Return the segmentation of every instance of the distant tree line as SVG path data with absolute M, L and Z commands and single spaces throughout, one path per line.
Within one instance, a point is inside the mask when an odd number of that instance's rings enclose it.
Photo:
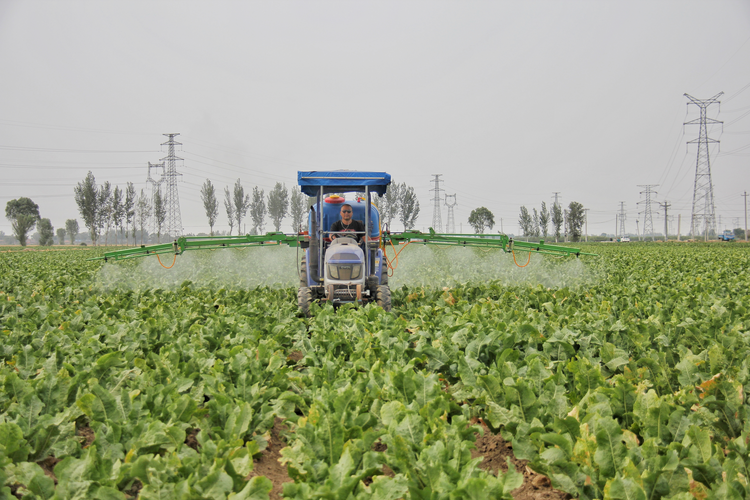
M 22 197 L 17 199 L 11 200 L 6 204 L 6 217 L 11 223 L 14 238 L 24 247 L 27 245 L 29 233 L 36 227 L 39 233 L 39 244 L 43 246 L 51 246 L 54 242 L 55 231 L 49 218 L 41 218 L 38 205 L 29 198 Z M 66 232 L 73 243 L 78 232 L 78 226 L 77 221 L 73 219 L 69 219 L 66 223 L 66 228 L 58 228 L 57 233 L 60 244 L 64 244 Z
M 405 230 L 413 229 L 420 212 L 420 206 L 414 188 L 403 183 L 401 184 L 391 183 L 387 188 L 384 196 L 374 198 L 374 202 L 378 208 L 381 224 L 385 224 L 390 228 L 393 220 L 396 219 L 402 224 Z
M 569 235 L 573 241 L 579 241 L 582 235 L 582 230 L 585 219 L 585 212 L 582 204 L 574 201 L 569 204 L 567 209 L 563 210 L 559 204 L 553 204 L 551 211 L 547 209 L 546 203 L 542 202 L 539 213 L 534 207 L 531 214 L 525 206 L 520 208 L 519 225 L 524 236 L 531 237 L 548 237 L 548 225 L 551 221 L 556 243 L 563 237 L 566 241 Z

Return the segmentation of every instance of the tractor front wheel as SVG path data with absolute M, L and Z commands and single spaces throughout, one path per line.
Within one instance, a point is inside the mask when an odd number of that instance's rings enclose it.
M 300 266 L 300 287 L 308 287 L 307 268 L 306 255 L 303 255 Z
M 384 311 L 389 312 L 391 311 L 391 295 L 389 287 L 386 285 L 381 285 L 377 287 L 376 301 L 379 307 L 381 307 Z
M 312 301 L 312 292 L 310 288 L 305 286 L 306 287 L 300 287 L 298 291 L 298 305 L 305 317 L 311 317 L 310 308 Z

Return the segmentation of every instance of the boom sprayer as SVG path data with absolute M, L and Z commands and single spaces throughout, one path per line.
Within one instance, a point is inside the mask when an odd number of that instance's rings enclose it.
M 298 171 L 298 183 L 303 193 L 316 199 L 309 212 L 307 230 L 294 234 L 271 232 L 261 235 L 227 236 L 181 236 L 171 243 L 151 245 L 109 252 L 95 259 L 116 261 L 153 255 L 172 255 L 175 259 L 186 251 L 238 247 L 286 245 L 303 249 L 298 294 L 298 304 L 301 311 L 309 317 L 312 301 L 331 302 L 335 307 L 345 303 L 365 304 L 373 301 L 388 312 L 391 308 L 391 297 L 388 279 L 390 265 L 385 251 L 389 245 L 394 251 L 394 260 L 407 244 L 499 248 L 512 255 L 518 267 L 525 267 L 529 261 L 522 265 L 516 261 L 516 251 L 531 253 L 540 253 L 563 256 L 595 255 L 567 246 L 518 241 L 503 234 L 489 235 L 436 233 L 431 227 L 428 233 L 411 230 L 398 233 L 383 230 L 378 209 L 372 202 L 372 195 L 384 196 L 392 176 L 382 172 L 338 171 Z M 334 225 L 340 214 L 351 209 L 351 223 Z M 364 193 L 363 197 L 350 201 L 335 193 Z

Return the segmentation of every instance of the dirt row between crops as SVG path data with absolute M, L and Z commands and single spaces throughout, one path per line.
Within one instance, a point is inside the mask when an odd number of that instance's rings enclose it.
M 522 486 L 512 492 L 513 498 L 517 500 L 560 500 L 572 498 L 568 494 L 552 488 L 548 478 L 532 471 L 527 465 L 527 461 L 519 460 L 514 457 L 510 443 L 504 441 L 500 435 L 492 433 L 483 423 L 484 435 L 477 435 L 476 449 L 472 451 L 472 458 L 484 457 L 479 467 L 495 475 L 500 470 L 506 473 L 507 469 L 506 457 L 509 457 L 516 470 L 524 475 L 524 482 Z M 283 436 L 290 432 L 282 420 L 277 418 L 273 427 L 270 431 L 270 438 L 268 446 L 254 462 L 254 468 L 247 479 L 258 476 L 265 476 L 273 483 L 273 489 L 269 497 L 273 500 L 282 499 L 283 484 L 292 481 L 288 474 L 286 466 L 278 462 L 281 457 L 280 450 L 288 445 Z M 393 478 L 394 472 L 385 465 L 382 473 Z M 378 442 L 378 451 L 384 451 L 386 446 Z
M 483 434 L 477 434 L 476 449 L 472 450 L 472 458 L 483 457 L 479 467 L 497 476 L 498 471 L 507 472 L 506 457 L 510 459 L 517 472 L 522 473 L 524 478 L 523 485 L 511 493 L 515 500 L 560 500 L 572 498 L 568 494 L 552 488 L 548 478 L 532 471 L 527 465 L 527 461 L 519 460 L 514 457 L 511 444 L 507 442 L 498 434 L 493 434 L 482 421 Z M 291 432 L 282 419 L 277 417 L 271 430 L 267 446 L 254 461 L 253 471 L 247 476 L 247 480 L 257 476 L 264 476 L 270 480 L 273 486 L 270 496 L 272 500 L 282 499 L 283 484 L 292 481 L 288 474 L 287 467 L 279 462 L 281 449 L 287 446 L 286 436 Z M 84 449 L 95 441 L 95 433 L 84 423 L 75 431 Z M 53 457 L 38 462 L 47 475 L 57 483 L 57 479 L 54 474 L 54 467 L 59 460 Z M 199 447 L 196 436 L 200 429 L 189 429 L 184 443 L 197 451 Z M 143 484 L 137 479 L 125 493 L 128 499 L 136 499 Z M 382 475 L 393 477 L 395 473 L 385 464 Z M 374 449 L 381 452 L 387 449 L 385 445 L 377 442 Z

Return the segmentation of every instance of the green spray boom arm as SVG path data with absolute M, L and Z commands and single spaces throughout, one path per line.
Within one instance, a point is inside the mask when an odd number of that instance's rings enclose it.
M 254 246 L 270 246 L 283 244 L 294 247 L 299 246 L 307 236 L 294 234 L 290 235 L 280 232 L 270 232 L 263 235 L 213 236 L 183 236 L 170 243 L 151 245 L 142 245 L 138 247 L 108 252 L 102 256 L 89 260 L 122 260 L 153 255 L 180 255 L 186 251 L 193 250 L 198 250 L 245 247 Z
M 516 251 L 542 253 L 560 256 L 583 255 L 597 256 L 595 254 L 582 252 L 580 249 L 566 246 L 546 244 L 542 239 L 539 243 L 519 241 L 511 238 L 504 234 L 492 234 L 488 235 L 472 234 L 458 234 L 436 233 L 431 227 L 429 233 L 412 230 L 401 233 L 383 233 L 383 242 L 396 244 L 405 243 L 413 243 L 430 244 L 446 246 L 466 246 L 499 248 L 508 253 Z
M 271 232 L 261 235 L 217 236 L 182 236 L 170 243 L 148 245 L 107 252 L 102 256 L 90 260 L 116 261 L 153 255 L 180 255 L 189 250 L 214 250 L 224 248 L 232 248 L 258 246 L 288 245 L 294 247 L 303 246 L 303 242 L 309 241 L 306 234 L 287 234 L 280 232 Z M 545 244 L 543 240 L 538 243 L 513 240 L 505 234 L 490 235 L 437 233 L 431 229 L 429 233 L 411 230 L 400 233 L 382 233 L 382 245 L 390 244 L 413 243 L 447 246 L 465 246 L 499 248 L 508 253 L 516 251 L 542 253 L 562 256 L 597 255 L 583 252 L 580 249 L 566 246 Z

